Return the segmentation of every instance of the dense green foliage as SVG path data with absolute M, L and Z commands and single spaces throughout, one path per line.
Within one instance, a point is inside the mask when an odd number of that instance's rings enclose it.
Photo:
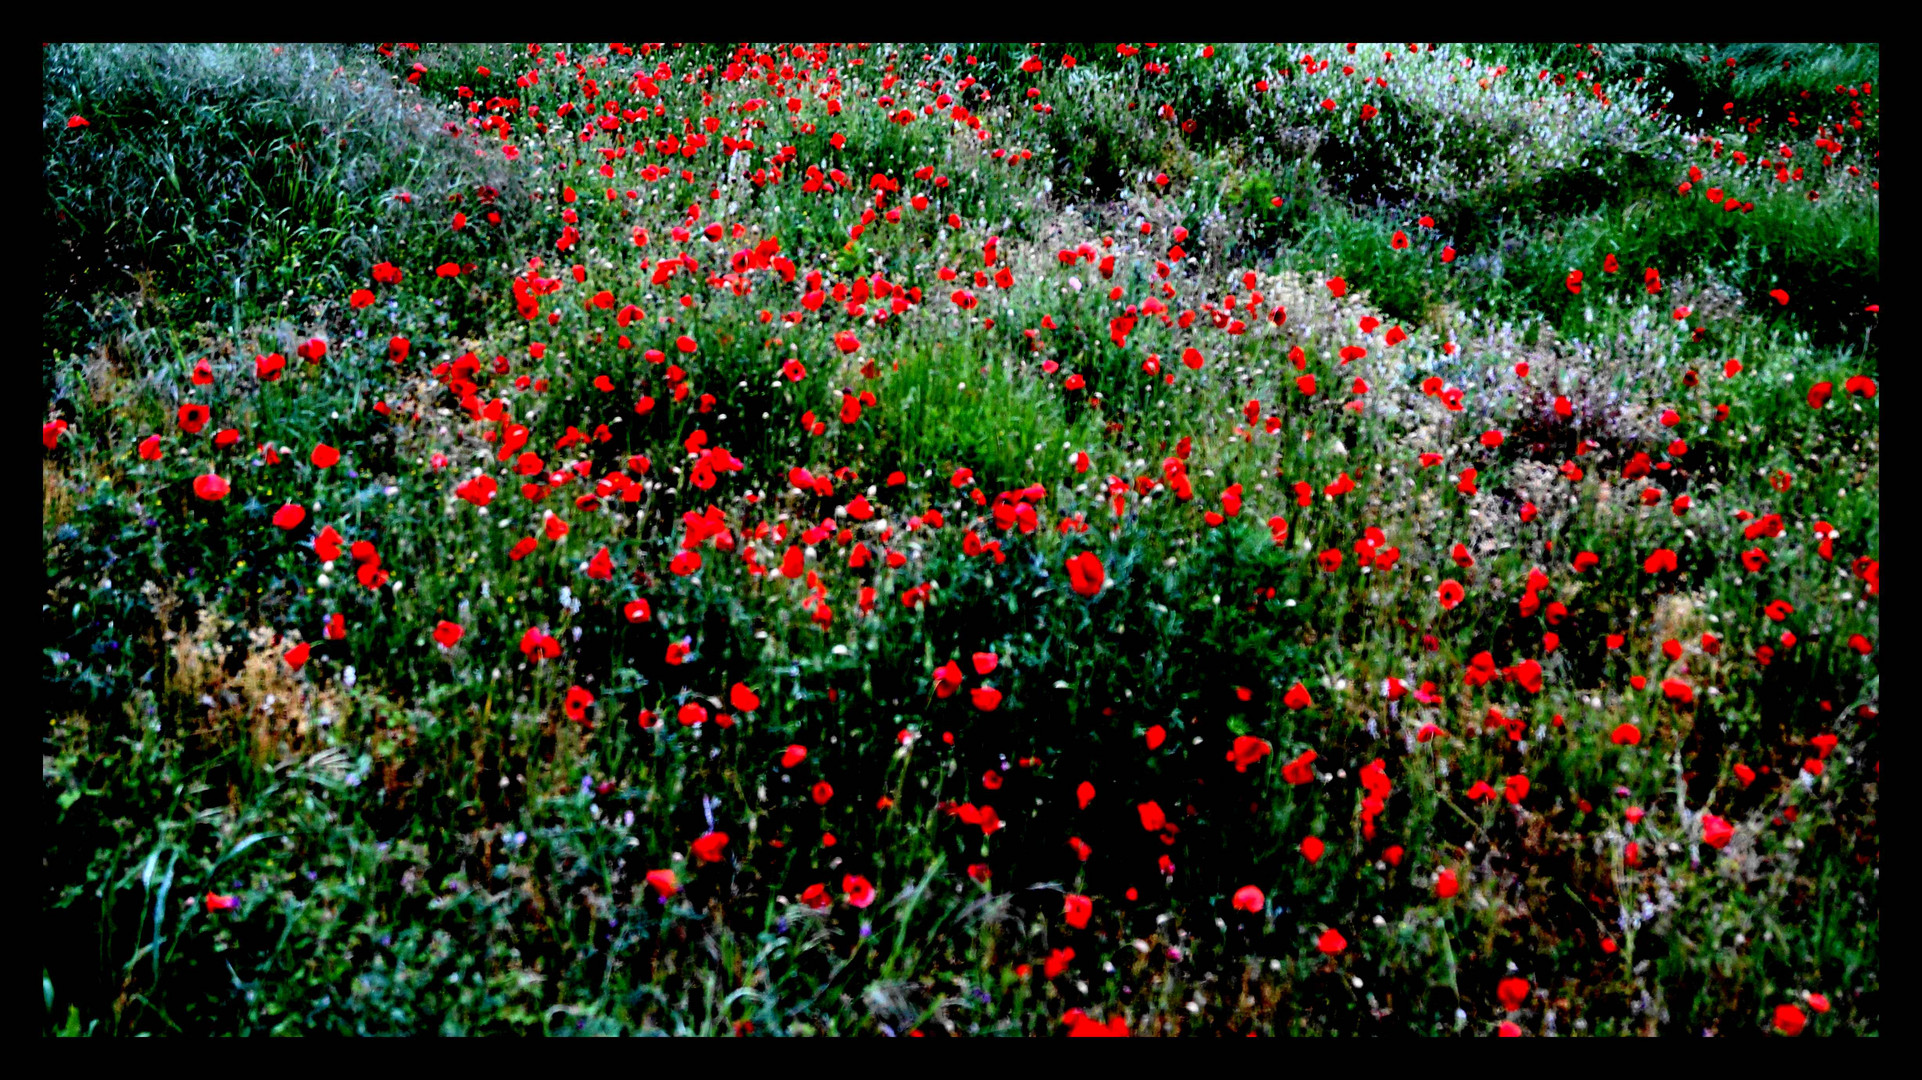
M 45 1033 L 1665 1033 L 1879 1033 L 1879 52 L 1872 46 L 1075 45 L 1034 46 L 73 46 L 44 50 L 43 342 Z

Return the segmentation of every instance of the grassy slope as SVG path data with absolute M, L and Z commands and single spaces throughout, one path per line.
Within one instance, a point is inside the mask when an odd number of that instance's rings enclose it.
M 586 76 L 632 107 L 631 72 L 673 66 L 624 142 L 685 136 L 682 120 L 790 92 L 724 78 L 726 49 L 609 56 L 606 47 L 400 51 L 381 69 L 364 49 L 51 49 L 47 56 L 47 397 L 70 427 L 46 468 L 49 939 L 49 1024 L 108 1031 L 838 1031 L 1052 1031 L 1071 1006 L 1148 1030 L 1489 1032 L 1505 1016 L 1537 1031 L 1758 1030 L 1801 988 L 1830 995 L 1817 1031 L 1879 1029 L 1873 664 L 1844 645 L 1877 625 L 1849 560 L 1877 554 L 1878 402 L 1841 392 L 1849 375 L 1875 375 L 1877 101 L 1822 84 L 1874 80 L 1872 51 L 1746 52 L 1711 77 L 1674 50 L 1369 52 L 1326 45 L 1133 55 L 1089 44 L 949 57 L 907 48 L 828 53 L 845 109 L 832 116 L 810 80 L 800 130 L 768 111 L 742 161 L 787 175 L 758 185 L 717 149 L 619 158 L 607 181 L 577 135 Z M 585 454 L 594 477 L 627 466 L 642 500 L 577 509 L 582 482 L 530 505 L 492 450 L 503 425 L 465 418 L 446 364 L 472 349 L 478 403 L 503 397 L 550 470 Z M 875 506 L 869 569 L 846 568 L 856 531 L 814 547 L 821 594 L 769 574 L 796 531 L 842 514 L 857 491 Z M 811 270 L 830 288 L 876 272 L 923 295 L 888 322 L 850 318 L 838 297 L 789 327 Z M 376 545 L 394 581 L 368 591 L 305 542 L 323 523 Z M 1004 530 L 947 478 L 965 465 L 986 495 L 1042 483 L 1037 531 Z M 731 533 L 691 576 L 669 570 L 688 513 L 716 505 Z M 708 275 L 759 237 L 777 237 L 800 279 L 751 270 L 740 293 Z M 1005 695 L 992 713 L 930 693 L 931 672 L 951 658 Z M 748 465 L 699 490 L 681 443 L 698 428 Z M 1462 686 L 1465 662 L 1543 662 L 1544 689 Z M 1739 508 L 1788 522 L 1760 576 L 1745 570 Z M 892 123 L 874 95 L 917 109 L 946 90 L 992 135 L 939 119 Z M 1371 837 L 1358 818 L 1357 769 L 1380 757 L 1393 788 Z M 526 323 L 508 286 L 534 255 L 561 286 Z M 739 680 L 761 703 L 731 729 L 671 720 L 690 701 L 724 712 Z M 1093 601 L 1064 588 L 1066 555 L 1096 552 L 1112 584 Z M 874 907 L 798 902 L 849 873 L 876 883 Z M 1145 317 L 1118 348 L 1110 320 L 1153 295 L 1193 328 Z M 847 234 L 882 173 L 903 219 Z M 941 266 L 973 275 L 991 234 L 1011 287 L 940 281 Z M 1636 450 L 1668 465 L 1647 508 L 1620 470 Z M 1738 123 L 1648 116 L 1731 91 Z M 1756 160 L 1788 141 L 1816 183 L 1778 184 Z M 343 301 L 385 259 L 407 276 L 359 313 Z M 1826 730 L 1843 739 L 1820 778 L 1782 783 Z M 637 262 L 686 249 L 702 266 L 658 288 Z M 485 516 L 451 491 L 474 468 L 501 474 Z M 1807 127 L 1864 117 L 1826 169 Z M 560 661 L 530 667 L 516 648 L 531 625 L 560 639 Z M 551 509 L 573 525 L 566 540 L 508 557 Z M 1388 677 L 1442 687 L 1434 707 L 1380 699 Z M 603 288 L 647 313 L 629 328 L 581 302 Z M 992 837 L 941 812 L 943 802 L 1000 807 Z M 1517 613 L 1532 568 L 1567 616 Z M 1370 526 L 1399 559 L 1364 576 L 1353 569 Z M 1543 996 L 1510 1016 L 1495 985 L 1515 971 Z M 1695 844 L 1706 811 L 1738 824 L 1726 853 Z M 187 481 L 211 468 L 235 483 L 226 501 L 195 500 Z M 800 189 L 812 163 L 850 173 L 850 192 Z M 1697 688 L 1692 708 L 1662 704 L 1654 685 L 1679 674 Z M 1280 765 L 1312 748 L 1322 782 L 1289 785 Z M 1679 575 L 1650 578 L 1638 564 L 1656 546 L 1681 554 Z M 793 465 L 834 477 L 831 498 L 787 486 Z M 692 388 L 682 403 L 646 348 L 666 348 Z M 174 429 L 183 401 L 214 409 L 198 439 Z M 1240 737 L 1273 750 L 1243 772 L 1222 761 Z M 1463 792 L 1528 776 L 1519 806 Z M 1094 898 L 1086 929 L 1061 922 L 1064 891 Z M 640 878 L 671 866 L 684 890 L 662 904 Z M 725 859 L 699 866 L 688 842 L 725 830 Z M 1201 520 L 1233 483 L 1245 505 L 1218 528 Z M 1185 455 L 1193 504 L 1155 485 Z M 1696 196 L 1715 184 L 1756 205 L 1727 214 Z M 1145 832 L 1135 806 L 1153 799 L 1179 831 Z M 1465 391 L 1461 412 L 1420 388 L 1431 375 Z M 606 423 L 609 440 L 556 450 L 562 434 Z M 583 724 L 562 715 L 570 686 L 596 697 Z M 309 518 L 286 536 L 267 520 L 290 500 Z M 284 353 L 284 378 L 257 382 L 255 354 Z M 1832 563 L 1814 553 L 1817 518 L 1837 528 Z M 1468 586 L 1460 608 L 1437 606 L 1440 577 Z M 427 637 L 440 619 L 466 628 L 451 651 Z M 878 401 L 842 424 L 843 386 Z M 697 238 L 713 219 L 744 230 L 720 246 Z M 316 441 L 345 452 L 329 471 L 306 463 Z M 1229 906 L 1246 884 L 1266 893 L 1258 915 Z M 617 571 L 605 582 L 583 572 L 604 544 Z M 313 334 L 331 343 L 318 366 L 293 354 Z M 194 901 L 209 890 L 240 898 L 233 916 Z M 1329 926 L 1351 945 L 1331 960 L 1314 943 Z M 1115 268 L 1058 259 L 1083 241 Z M 297 673 L 279 658 L 296 638 L 314 645 Z M 965 665 L 976 650 L 1002 658 L 985 680 Z M 1452 901 L 1433 895 L 1443 867 L 1463 882 Z M 1820 412 L 1804 396 L 1822 379 L 1838 389 Z M 966 555 L 969 528 L 1006 554 Z M 566 207 L 582 240 L 557 252 Z

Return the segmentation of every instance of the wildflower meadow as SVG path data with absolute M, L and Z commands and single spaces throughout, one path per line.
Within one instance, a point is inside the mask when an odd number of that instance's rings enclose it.
M 1841 44 L 351 44 L 43 46 L 42 483 L 37 922 L 46 1035 L 304 1034 L 1829 1036 L 1879 1034 L 1879 47 Z

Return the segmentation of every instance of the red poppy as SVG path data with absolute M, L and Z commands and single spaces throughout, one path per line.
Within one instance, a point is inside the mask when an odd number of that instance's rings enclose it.
M 1083 552 L 1069 557 L 1066 564 L 1070 579 L 1071 586 L 1076 593 L 1084 597 L 1093 597 L 1100 592 L 1105 581 L 1105 570 L 1099 559 L 1092 552 Z
M 217 501 L 225 498 L 231 489 L 227 481 L 214 474 L 209 473 L 195 478 L 192 486 L 197 497 L 207 501 Z
M 1348 942 L 1339 931 L 1333 928 L 1328 928 L 1317 938 L 1317 948 L 1325 955 L 1333 956 L 1340 953 L 1346 949 Z
M 571 686 L 564 700 L 564 712 L 570 720 L 581 722 L 586 719 L 586 709 L 595 702 L 594 695 L 578 685 Z
M 728 835 L 724 832 L 713 831 L 702 835 L 691 843 L 690 848 L 696 859 L 701 862 L 719 862 L 729 841 Z
M 1044 976 L 1048 979 L 1053 979 L 1065 972 L 1070 962 L 1074 959 L 1075 953 L 1072 948 L 1052 949 L 1044 965 Z
M 1245 773 L 1247 768 L 1272 752 L 1272 746 L 1265 740 L 1252 736 L 1242 735 L 1235 738 L 1232 749 L 1228 753 L 1226 759 L 1234 764 L 1237 772 Z
M 1497 987 L 1497 995 L 1505 1009 L 1510 1012 L 1518 1011 L 1526 1000 L 1530 991 L 1530 983 L 1525 979 L 1511 976 L 1500 981 Z
M 751 713 L 758 709 L 761 703 L 760 698 L 748 687 L 743 683 L 737 682 L 730 688 L 730 702 L 736 710 L 745 713 Z
M 1792 1004 L 1783 1004 L 1777 1006 L 1773 1013 L 1772 1024 L 1775 1029 L 1791 1037 L 1798 1036 L 1804 1029 L 1807 1022 L 1807 1016 L 1800 1008 Z
M 865 877 L 858 875 L 845 875 L 842 884 L 842 890 L 849 903 L 856 908 L 865 909 L 873 903 L 876 897 L 876 892 L 873 886 Z
M 1261 889 L 1253 885 L 1248 885 L 1242 887 L 1235 892 L 1232 902 L 1232 908 L 1254 914 L 1261 914 L 1265 908 L 1265 897 Z
M 1156 801 L 1148 801 L 1138 805 L 1137 810 L 1143 829 L 1151 832 L 1160 830 L 1166 823 L 1166 817 Z
M 1312 863 L 1317 862 L 1325 850 L 1325 843 L 1317 837 L 1309 836 L 1302 841 L 1299 847 L 1300 852 Z
M 464 628 L 456 623 L 443 620 L 438 622 L 433 634 L 434 639 L 443 647 L 451 648 L 459 642 L 464 634 Z
M 1504 798 L 1512 805 L 1519 805 L 1529 792 L 1531 784 L 1529 778 L 1524 775 L 1517 774 L 1509 777 L 1504 782 Z
M 1702 818 L 1702 842 L 1718 850 L 1724 847 L 1733 837 L 1733 826 L 1725 820 L 1712 814 L 1705 814 Z
M 603 546 L 590 561 L 586 572 L 589 577 L 598 580 L 611 580 L 613 572 L 613 566 L 609 549 Z
M 1064 918 L 1069 925 L 1077 929 L 1085 929 L 1093 911 L 1093 901 L 1084 895 L 1069 894 L 1065 897 L 1064 910 Z

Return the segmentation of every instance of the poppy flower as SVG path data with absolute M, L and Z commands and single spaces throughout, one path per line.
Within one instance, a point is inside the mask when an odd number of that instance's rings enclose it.
M 1325 955 L 1332 956 L 1340 953 L 1346 949 L 1348 942 L 1339 931 L 1333 928 L 1327 928 L 1317 939 L 1317 949 Z
M 1242 735 L 1235 738 L 1232 749 L 1228 753 L 1225 759 L 1235 764 L 1236 771 L 1245 773 L 1247 768 L 1272 752 L 1272 746 L 1265 740 L 1252 736 Z
M 203 899 L 205 910 L 210 913 L 218 911 L 232 911 L 237 909 L 239 905 L 239 899 L 236 895 L 226 894 L 216 894 L 210 890 L 205 895 Z
M 337 449 L 321 442 L 315 446 L 309 459 L 316 468 L 330 468 L 340 460 L 340 454 Z
M 452 648 L 459 642 L 464 634 L 464 628 L 456 623 L 443 620 L 438 622 L 433 634 L 434 639 L 444 648 Z
M 977 709 L 984 712 L 991 712 L 996 710 L 1001 702 L 1003 694 L 995 688 L 985 686 L 973 688 L 970 692 L 972 702 Z
M 1509 777 L 1504 782 L 1504 798 L 1512 805 L 1519 805 L 1529 792 L 1531 785 L 1529 778 L 1524 775 L 1517 774 Z
M 1068 966 L 1074 958 L 1076 952 L 1071 948 L 1051 949 L 1050 954 L 1044 964 L 1044 976 L 1048 979 L 1054 979 L 1066 971 Z
M 610 553 L 608 548 L 602 547 L 590 561 L 586 572 L 589 577 L 598 580 L 611 580 L 613 572 L 613 566 Z
M 1465 591 L 1459 582 L 1452 580 L 1444 580 L 1438 591 L 1438 600 L 1444 610 L 1451 610 L 1461 602 L 1465 595 Z
M 307 643 L 301 642 L 286 652 L 283 657 L 290 668 L 296 670 L 303 666 L 310 656 L 310 648 Z
M 1150 832 L 1159 831 L 1166 823 L 1166 817 L 1156 801 L 1148 801 L 1138 805 L 1137 810 L 1143 829 Z
M 586 709 L 594 703 L 595 699 L 592 693 L 576 684 L 570 687 L 564 701 L 564 711 L 570 720 L 581 722 L 586 719 Z
M 1310 707 L 1314 704 L 1313 699 L 1302 683 L 1296 681 L 1284 695 L 1283 702 L 1286 707 L 1292 710 L 1298 710 Z
M 1459 892 L 1459 879 L 1456 871 L 1451 868 L 1444 868 L 1438 873 L 1435 886 L 1436 895 L 1443 899 L 1451 898 Z
M 831 784 L 824 780 L 815 782 L 811 789 L 810 794 L 813 801 L 818 805 L 824 805 L 832 799 L 833 791 Z
M 1105 569 L 1097 557 L 1091 552 L 1083 552 L 1069 557 L 1066 564 L 1071 586 L 1076 593 L 1084 597 L 1093 597 L 1100 592 L 1105 581 Z
M 1702 818 L 1702 842 L 1718 850 L 1724 848 L 1732 838 L 1734 833 L 1733 826 L 1725 820 L 1712 814 L 1705 814 Z
M 876 891 L 873 886 L 865 877 L 858 875 L 845 875 L 842 884 L 842 890 L 849 903 L 856 908 L 865 909 L 873 903 L 876 897 Z
M 1807 1022 L 1807 1016 L 1800 1008 L 1792 1004 L 1783 1004 L 1777 1006 L 1773 1013 L 1772 1024 L 1775 1029 L 1791 1037 L 1798 1036 L 1804 1029 Z
M 207 501 L 217 501 L 225 498 L 231 489 L 229 483 L 215 474 L 210 473 L 195 478 L 192 486 L 196 496 Z
M 1512 976 L 1499 981 L 1497 988 L 1497 995 L 1505 1009 L 1510 1012 L 1518 1011 L 1526 1000 L 1531 987 L 1527 980 Z
M 1258 887 L 1251 885 L 1241 887 L 1235 892 L 1232 902 L 1232 908 L 1254 914 L 1261 914 L 1265 908 L 1265 897 L 1262 891 Z
M 1083 781 L 1077 786 L 1076 793 L 1079 808 L 1085 809 L 1095 796 L 1096 792 L 1094 787 L 1089 781 Z
M 1312 863 L 1318 861 L 1325 851 L 1325 843 L 1317 837 L 1309 836 L 1302 841 L 1299 847 L 1300 852 Z
M 730 838 L 725 832 L 713 831 L 704 834 L 691 843 L 690 848 L 696 859 L 701 862 L 719 862 Z
M 658 896 L 664 899 L 679 890 L 679 883 L 676 873 L 671 869 L 657 869 L 648 871 L 645 876 L 645 881 L 647 885 L 654 889 Z
M 1624 722 L 1616 727 L 1611 734 L 1611 743 L 1618 745 L 1626 745 L 1631 746 L 1638 745 L 1641 740 L 1641 731 L 1635 724 Z
M 736 682 L 730 690 L 730 702 L 736 710 L 745 713 L 750 713 L 756 710 L 761 703 L 760 698 L 749 688 L 744 683 Z
M 1064 901 L 1064 919 L 1072 928 L 1085 929 L 1093 911 L 1093 901 L 1084 895 L 1068 894 Z

